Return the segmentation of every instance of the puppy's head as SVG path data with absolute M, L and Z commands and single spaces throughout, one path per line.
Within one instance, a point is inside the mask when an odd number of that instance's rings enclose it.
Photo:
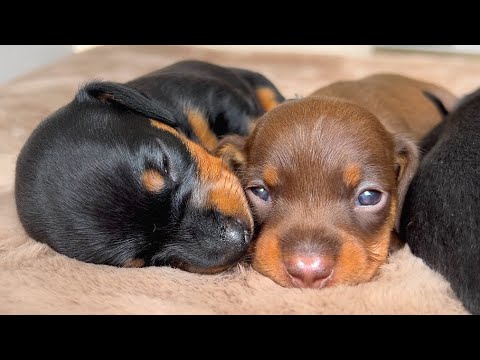
M 152 247 L 148 250 L 147 261 L 153 265 L 173 265 L 190 271 L 201 272 L 215 272 L 220 271 L 233 264 L 244 254 L 249 244 L 253 227 L 253 222 L 245 196 L 239 180 L 220 159 L 211 155 L 203 148 L 189 139 L 176 129 L 186 119 L 178 111 L 170 123 L 165 117 L 144 119 L 142 125 L 147 126 L 150 138 L 142 144 L 148 144 L 149 149 L 143 152 L 143 164 L 132 172 L 140 175 L 138 180 L 143 194 L 150 202 L 148 220 L 144 225 L 151 230 L 149 241 Z M 102 98 L 113 94 L 112 98 L 122 106 L 130 106 L 131 110 L 137 110 L 134 104 L 125 101 L 113 92 L 107 91 L 96 96 Z
M 235 154 L 236 164 L 253 211 L 254 219 L 260 230 L 254 246 L 253 267 L 283 286 L 306 287 L 321 287 L 344 283 L 354 284 L 370 280 L 387 257 L 392 235 L 397 219 L 398 209 L 417 164 L 417 150 L 411 141 L 402 136 L 394 137 L 386 130 L 375 116 L 359 106 L 337 99 L 325 97 L 288 101 L 272 110 L 261 118 L 254 132 L 244 145 L 241 154 Z M 237 138 L 228 145 L 242 148 L 241 141 Z
M 169 265 L 196 272 L 211 273 L 220 271 L 232 265 L 244 255 L 250 242 L 253 222 L 241 183 L 220 159 L 213 156 L 176 130 L 184 119 L 182 114 L 169 111 L 159 102 L 148 99 L 135 90 L 119 83 L 91 83 L 79 91 L 75 101 L 58 113 L 35 132 L 20 160 L 17 193 L 21 220 L 47 206 L 52 212 L 48 218 L 55 219 L 51 228 L 45 223 L 42 229 L 38 228 L 40 221 L 23 221 L 34 238 L 40 238 L 64 254 L 85 261 L 121 266 Z M 42 191 L 50 193 L 47 204 L 39 204 L 41 194 L 33 194 L 34 186 L 28 183 L 28 172 L 43 172 Z M 36 155 L 27 151 L 41 148 L 50 156 L 45 166 L 22 171 Z M 63 150 L 55 146 L 62 143 L 61 139 L 68 139 Z
M 159 138 L 164 140 L 164 146 L 162 146 L 164 159 L 169 159 L 168 152 L 173 152 L 165 167 L 156 169 L 146 168 L 142 175 L 142 184 L 151 195 L 169 199 L 168 208 L 164 213 L 169 214 L 169 221 L 164 223 L 163 231 L 157 235 L 162 245 L 152 257 L 152 263 L 156 265 L 171 264 L 194 272 L 218 272 L 238 261 L 248 248 L 253 230 L 253 220 L 240 181 L 222 160 L 209 154 L 205 149 L 189 140 L 178 132 L 153 119 L 149 122 L 162 133 Z M 181 154 L 182 159 L 176 161 L 172 159 Z

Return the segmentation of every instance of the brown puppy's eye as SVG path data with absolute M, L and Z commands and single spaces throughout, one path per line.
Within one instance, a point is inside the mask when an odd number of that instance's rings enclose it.
M 365 206 L 372 206 L 378 204 L 382 198 L 382 193 L 378 191 L 374 190 L 366 190 L 361 193 L 358 197 L 356 203 L 356 205 Z
M 252 187 L 247 189 L 256 196 L 262 200 L 266 202 L 270 201 L 271 199 L 269 194 L 267 190 L 263 187 Z

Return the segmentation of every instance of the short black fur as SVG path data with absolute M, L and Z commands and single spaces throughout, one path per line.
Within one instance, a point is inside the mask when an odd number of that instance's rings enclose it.
M 18 215 L 28 234 L 35 240 L 46 243 L 60 253 L 85 262 L 122 266 L 127 266 L 133 260 L 139 260 L 146 265 L 171 265 L 194 271 L 224 268 L 235 263 L 245 252 L 251 237 L 250 230 L 241 221 L 211 209 L 203 209 L 191 205 L 192 192 L 204 185 L 199 181 L 196 160 L 183 141 L 169 131 L 164 131 L 153 126 L 149 119 L 154 119 L 177 130 L 192 140 L 196 140 L 185 114 L 185 106 L 193 106 L 207 118 L 214 132 L 216 126 L 222 128 L 221 134 L 246 134 L 250 121 L 262 114 L 255 96 L 255 81 L 263 85 L 266 80 L 275 92 L 279 91 L 260 74 L 252 75 L 252 79 L 246 80 L 227 68 L 196 61 L 183 61 L 124 84 L 97 81 L 88 83 L 79 90 L 74 100 L 51 115 L 39 124 L 22 149 L 17 161 L 15 188 Z M 148 169 L 156 171 L 166 180 L 161 192 L 149 192 L 142 183 L 142 174 Z
M 154 99 L 165 99 L 169 105 L 183 112 L 189 108 L 198 110 L 205 115 L 212 131 L 219 137 L 229 134 L 248 135 L 250 122 L 264 113 L 256 96 L 255 90 L 264 87 L 271 89 L 275 94 L 278 102 L 283 102 L 284 98 L 272 82 L 261 74 L 244 69 L 220 67 L 210 63 L 192 60 L 179 62 L 143 76 L 127 83 L 127 85 L 136 89 Z M 193 140 L 198 140 L 184 117 L 180 122 L 180 128 L 183 133 Z
M 450 283 L 454 291 L 469 311 L 475 314 L 480 314 L 480 143 L 480 89 L 462 99 L 457 106 L 423 141 L 422 147 L 425 151 L 425 155 L 408 191 L 402 213 L 400 235 L 409 245 L 413 253 L 423 259 L 431 267 L 442 274 Z

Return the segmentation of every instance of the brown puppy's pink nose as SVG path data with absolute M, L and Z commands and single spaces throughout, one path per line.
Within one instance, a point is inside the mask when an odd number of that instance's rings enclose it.
M 284 263 L 288 272 L 291 277 L 291 281 L 293 286 L 301 288 L 321 288 L 325 286 L 329 280 L 329 278 L 333 271 L 334 263 L 333 259 L 331 257 L 314 255 L 313 256 L 296 254 L 288 256 L 284 259 Z

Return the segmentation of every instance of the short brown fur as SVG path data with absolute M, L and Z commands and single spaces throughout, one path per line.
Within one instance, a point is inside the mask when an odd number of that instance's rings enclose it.
M 259 119 L 254 131 L 243 146 L 240 141 L 236 150 L 244 154 L 245 160 L 238 170 L 260 229 L 253 256 L 253 267 L 282 286 L 293 286 L 283 259 L 293 254 L 315 255 L 332 257 L 336 260 L 330 280 L 321 286 L 330 286 L 344 283 L 353 284 L 371 280 L 387 258 L 399 212 L 406 190 L 418 164 L 418 151 L 414 143 L 441 121 L 443 113 L 424 92 L 435 95 L 448 111 L 457 103 L 455 96 L 439 86 L 396 75 L 378 74 L 356 81 L 335 83 L 319 90 L 304 99 L 292 100 L 275 107 Z M 282 185 L 270 189 L 271 201 L 260 200 L 249 188 L 258 186 L 259 181 L 266 181 L 272 168 L 276 170 L 275 182 Z M 383 200 L 375 208 L 359 206 L 355 201 L 362 190 L 372 188 L 380 190 Z
M 451 111 L 457 101 L 456 97 L 447 90 L 435 84 L 430 83 L 394 74 L 375 74 L 359 80 L 337 82 L 316 91 L 309 96 L 332 96 L 345 99 L 357 103 L 377 116 L 388 131 L 394 134 L 399 133 L 409 133 L 416 139 L 422 138 L 426 133 L 440 122 L 442 118 L 441 114 L 429 98 L 423 92 L 427 92 L 437 97 L 443 103 L 447 110 Z

